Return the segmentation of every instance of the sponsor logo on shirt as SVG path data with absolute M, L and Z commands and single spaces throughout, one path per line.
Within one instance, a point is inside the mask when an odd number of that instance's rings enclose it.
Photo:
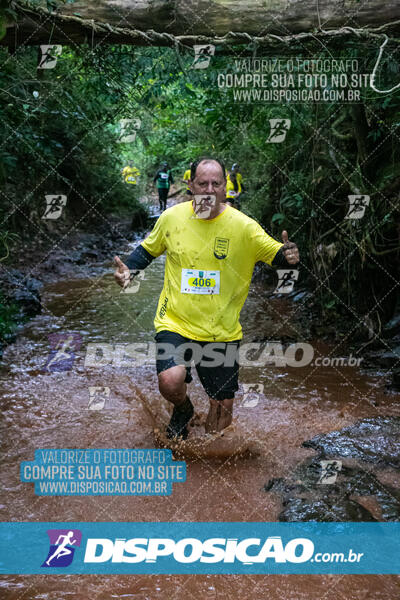
M 163 318 L 165 314 L 167 309 L 168 297 L 165 297 L 164 301 L 160 309 L 159 313 L 159 317 L 162 318 Z
M 218 259 L 223 259 L 227 257 L 229 245 L 229 239 L 217 237 L 215 238 L 214 249 L 214 256 Z

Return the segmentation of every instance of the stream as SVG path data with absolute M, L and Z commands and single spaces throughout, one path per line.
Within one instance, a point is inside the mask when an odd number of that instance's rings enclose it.
M 153 341 L 153 319 L 162 285 L 164 257 L 150 264 L 137 294 L 121 294 L 114 282 L 110 262 L 71 268 L 70 277 L 46 285 L 42 293 L 43 311 L 22 328 L 16 342 L 5 349 L 0 377 L 2 432 L 1 513 L 4 521 L 277 521 L 282 510 L 282 496 L 265 488 L 268 481 L 289 478 L 299 464 L 317 455 L 314 448 L 301 446 L 305 440 L 350 426 L 361 419 L 400 416 L 399 406 L 393 395 L 385 394 L 379 373 L 367 375 L 358 367 L 241 367 L 234 419 L 259 446 L 260 455 L 234 458 L 200 457 L 187 459 L 187 482 L 174 484 L 172 496 L 96 497 L 35 497 L 33 484 L 19 482 L 20 461 L 33 460 L 36 448 L 155 448 L 153 421 L 138 397 L 137 390 L 165 424 L 169 409 L 158 391 L 155 365 L 149 364 L 132 368 L 110 364 L 99 367 L 84 367 L 87 344 L 122 344 Z M 128 576 L 58 575 L 12 576 L 3 577 L 1 597 L 6 600 L 29 599 L 69 600 L 156 599 L 238 599 L 253 598 L 296 600 L 381 598 L 387 600 L 400 597 L 400 578 L 396 576 L 331 576 L 265 575 Z M 296 319 L 297 305 L 286 298 L 267 299 L 265 284 L 253 282 L 241 316 L 245 342 L 266 339 L 278 340 L 283 336 L 301 336 Z M 64 372 L 44 372 L 50 349 L 48 334 L 78 332 L 82 342 L 71 369 Z M 191 400 L 202 419 L 207 411 L 207 399 L 193 368 L 193 381 L 189 386 Z M 108 387 L 110 392 L 103 410 L 88 410 L 89 387 Z M 248 383 L 263 384 L 263 391 L 256 406 L 245 406 L 242 401 L 242 385 Z M 383 466 L 382 481 L 400 487 L 398 468 Z M 319 342 L 310 341 L 319 354 L 337 356 L 333 348 Z

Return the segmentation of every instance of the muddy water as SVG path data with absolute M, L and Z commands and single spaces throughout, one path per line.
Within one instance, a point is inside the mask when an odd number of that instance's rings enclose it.
M 116 287 L 108 266 L 100 264 L 85 274 L 80 266 L 69 280 L 48 285 L 43 293 L 44 312 L 25 326 L 15 344 L 6 350 L 0 378 L 2 421 L 1 520 L 11 521 L 275 521 L 282 507 L 278 495 L 263 491 L 264 483 L 275 477 L 285 477 L 299 462 L 316 453 L 300 446 L 303 441 L 350 424 L 362 417 L 400 414 L 394 397 L 384 394 L 381 378 L 366 377 L 358 368 L 308 367 L 299 369 L 273 366 L 241 368 L 240 383 L 263 383 L 264 390 L 257 407 L 241 407 L 239 394 L 234 420 L 262 449 L 260 456 L 235 460 L 197 459 L 188 460 L 187 483 L 175 484 L 172 497 L 140 497 L 50 498 L 34 496 L 32 484 L 19 483 L 19 465 L 21 460 L 33 460 L 35 448 L 154 448 L 153 424 L 139 397 L 144 398 L 163 421 L 168 417 L 166 404 L 158 394 L 154 365 L 131 368 L 109 365 L 98 368 L 84 368 L 86 344 L 95 342 L 108 344 L 153 341 L 153 317 L 162 283 L 163 260 L 159 259 L 150 266 L 137 295 L 122 295 Z M 217 598 L 222 600 L 236 598 L 257 598 L 284 599 L 377 598 L 394 599 L 400 597 L 400 578 L 393 576 L 206 576 L 9 576 L 2 579 L 2 597 L 9 599 L 137 599 Z M 299 337 L 300 333 L 295 319 L 297 308 L 286 300 L 266 301 L 263 286 L 253 284 L 241 318 L 246 342 L 283 335 Z M 48 333 L 79 332 L 82 337 L 82 346 L 70 371 L 62 373 L 42 372 L 49 350 Z M 89 386 L 110 387 L 110 399 L 103 411 L 88 410 Z M 208 404 L 195 372 L 190 389 L 191 397 L 200 415 L 205 416 Z M 318 354 L 341 355 L 333 349 L 316 344 Z

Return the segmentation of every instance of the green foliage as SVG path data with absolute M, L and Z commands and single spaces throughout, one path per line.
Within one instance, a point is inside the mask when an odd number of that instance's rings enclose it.
M 20 238 L 16 233 L 7 231 L 0 231 L 0 252 L 5 254 L 0 256 L 0 262 L 4 261 L 9 257 L 10 253 L 10 247 Z
M 69 214 L 75 217 L 92 218 L 120 208 L 128 212 L 137 205 L 137 191 L 128 190 L 119 173 L 130 151 L 123 152 L 119 141 L 119 119 L 130 115 L 133 109 L 130 88 L 126 84 L 126 79 L 134 82 L 135 74 L 131 64 L 122 61 L 125 68 L 123 78 L 119 75 L 113 51 L 88 53 L 86 48 L 76 52 L 65 47 L 54 69 L 37 70 L 38 51 L 35 47 L 19 51 L 15 56 L 7 55 L 4 49 L 0 50 L 3 69 L 0 75 L 0 135 L 3 142 L 0 149 L 0 179 L 7 198 L 1 202 L 0 216 L 10 212 L 14 215 L 13 228 L 30 228 L 34 222 L 39 226 L 43 211 L 45 194 L 65 194 L 68 198 Z
M 183 52 L 178 61 L 175 49 L 100 45 L 96 48 L 64 49 L 54 70 L 37 71 L 37 51 L 33 48 L 20 49 L 14 57 L 1 50 L 4 67 L 0 77 L 0 134 L 5 141 L 0 149 L 2 183 L 10 203 L 0 208 L 0 215 L 10 222 L 9 230 L 18 230 L 24 214 L 24 228 L 40 224 L 44 193 L 67 193 L 70 208 L 79 216 L 137 211 L 137 198 L 145 193 L 160 161 L 168 161 L 178 182 L 192 160 L 205 153 L 225 159 L 228 169 L 234 161 L 240 164 L 247 191 L 241 210 L 258 220 L 277 239 L 284 228 L 299 246 L 302 258 L 301 281 L 313 288 L 321 311 L 329 318 L 367 314 L 372 309 L 374 322 L 379 323 L 389 317 L 394 304 L 398 235 L 396 225 L 400 211 L 396 199 L 400 190 L 400 180 L 396 182 L 400 161 L 399 143 L 400 107 L 399 92 L 384 96 L 367 89 L 360 105 L 354 107 L 336 103 L 262 104 L 233 102 L 228 93 L 218 88 L 218 74 L 231 72 L 235 57 L 220 56 L 218 47 L 210 69 L 192 69 L 192 52 Z M 371 74 L 376 58 L 376 46 L 358 41 L 334 52 L 337 58 L 363 58 L 363 72 Z M 349 195 L 357 191 L 371 196 L 371 204 L 361 221 L 345 220 Z M 384 88 L 389 79 L 398 79 L 398 55 L 393 50 L 383 59 L 379 69 L 380 88 Z M 140 118 L 141 124 L 134 144 L 118 143 L 121 118 Z M 291 126 L 284 143 L 267 143 L 272 118 L 291 119 Z M 134 189 L 122 183 L 119 171 L 131 159 L 142 173 L 140 186 Z M 329 51 L 321 51 L 321 58 L 332 56 Z M 244 48 L 239 46 L 236 50 L 239 57 Z M 293 48 L 293 52 L 301 53 L 302 48 Z

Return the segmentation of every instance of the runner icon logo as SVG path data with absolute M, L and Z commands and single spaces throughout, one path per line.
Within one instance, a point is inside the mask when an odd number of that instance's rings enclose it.
M 46 209 L 42 219 L 47 220 L 56 220 L 60 217 L 65 206 L 67 202 L 67 196 L 63 195 L 45 195 L 46 205 Z
M 349 208 L 347 213 L 344 219 L 360 219 L 364 216 L 365 212 L 367 206 L 369 206 L 370 200 L 370 195 L 348 195 L 349 203 Z
M 89 401 L 87 406 L 88 410 L 101 410 L 105 407 L 106 401 L 108 401 L 110 394 L 110 388 L 108 387 L 93 386 L 89 386 Z
M 274 293 L 288 293 L 292 292 L 294 287 L 294 283 L 298 280 L 299 271 L 295 269 L 284 269 L 282 270 L 278 269 L 277 272 L 279 280 L 277 286 L 274 291 Z
M 120 123 L 120 137 L 117 141 L 120 143 L 130 143 L 135 141 L 137 132 L 141 126 L 141 119 L 138 118 L 130 119 L 125 118 L 120 120 L 119 125 Z
M 259 402 L 259 398 L 262 393 L 263 395 L 264 385 L 261 383 L 250 383 L 248 384 L 243 384 L 243 398 L 239 405 L 248 408 L 252 408 L 257 406 Z
M 267 143 L 280 143 L 284 141 L 289 130 L 290 129 L 291 121 L 290 119 L 269 119 L 270 125 L 270 133 L 267 139 Z
M 206 219 L 210 216 L 212 209 L 216 203 L 216 196 L 208 194 L 195 194 L 193 200 L 193 209 L 195 214 L 195 218 Z
M 60 334 L 50 334 L 48 337 L 51 348 L 47 361 L 44 367 L 44 371 L 57 372 L 69 371 L 72 367 L 75 359 L 75 352 L 79 351 L 82 341 L 80 334 L 76 333 L 62 333 Z
M 49 69 L 54 68 L 57 62 L 57 58 L 62 52 L 62 45 L 40 45 L 41 52 L 41 56 L 40 61 L 37 68 L 40 69 Z
M 209 65 L 212 57 L 215 53 L 215 46 L 211 44 L 207 45 L 194 45 L 194 49 L 195 55 L 193 63 L 191 68 L 198 69 L 206 69 Z
M 52 529 L 47 531 L 49 537 L 50 545 L 47 557 L 41 567 L 47 567 L 56 568 L 69 566 L 73 560 L 76 547 L 80 547 L 82 538 L 82 534 L 80 530 L 74 529 Z
M 130 278 L 129 282 L 126 287 L 123 288 L 120 293 L 129 294 L 133 294 L 138 292 L 140 288 L 140 283 L 144 280 L 145 276 L 145 270 L 137 270 L 130 274 Z
M 319 479 L 317 483 L 320 484 L 332 484 L 336 482 L 337 476 L 340 471 L 341 471 L 342 467 L 342 461 L 338 460 L 320 460 L 321 469 L 321 473 Z

